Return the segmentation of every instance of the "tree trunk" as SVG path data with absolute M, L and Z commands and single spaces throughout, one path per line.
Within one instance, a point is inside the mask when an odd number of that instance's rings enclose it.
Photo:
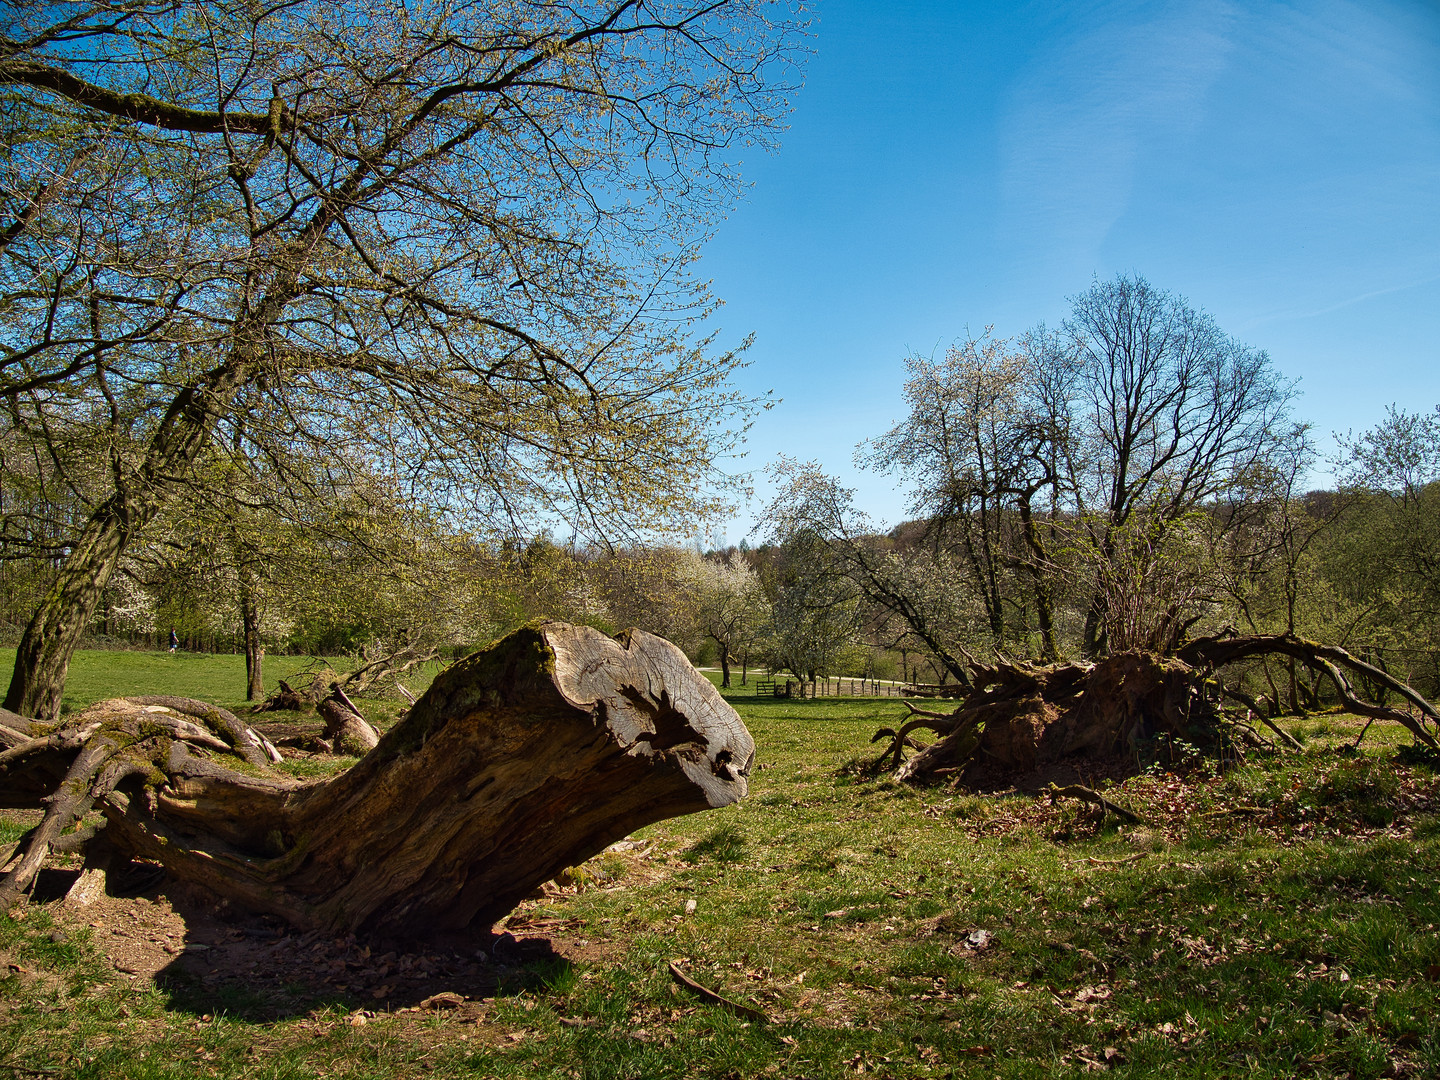
M 1087 609 L 1083 629 L 1081 652 L 1082 658 L 1093 659 L 1099 657 L 1103 650 L 1102 620 L 1104 613 L 1104 602 L 1097 588 Z
M 246 701 L 264 700 L 263 660 L 264 653 L 260 633 L 260 618 L 257 587 L 253 575 L 248 568 L 241 567 L 239 597 L 242 621 L 246 670 Z
M 1271 707 L 1270 712 L 1272 717 L 1277 717 L 1282 714 L 1283 706 L 1283 698 L 1277 686 L 1271 671 L 1268 657 L 1263 657 L 1261 661 L 1261 670 L 1270 690 Z
M 1031 576 L 1032 590 L 1036 604 L 1038 628 L 1041 636 L 1041 658 L 1044 663 L 1054 662 L 1059 655 L 1054 628 L 1054 601 L 1050 570 L 1051 564 L 1035 525 L 1029 499 L 1020 500 L 1020 514 L 1023 538 L 1031 553 L 1031 559 L 1025 560 Z
M 70 659 L 93 615 L 131 533 L 117 506 L 106 504 L 94 511 L 23 634 L 16 653 L 14 672 L 2 707 L 21 715 L 52 722 L 58 718 Z
M 33 725 L 0 716 L 1 802 L 48 805 L 47 823 L 63 799 L 41 803 L 46 793 L 89 791 L 107 823 L 104 838 L 123 854 L 159 862 L 172 876 L 195 883 L 250 909 L 273 913 L 300 927 L 410 937 L 441 929 L 488 926 L 541 883 L 648 823 L 734 802 L 745 795 L 755 746 L 737 715 L 673 644 L 637 630 L 612 639 L 591 628 L 548 622 L 524 629 L 446 669 L 372 752 L 338 778 L 307 782 L 238 773 L 192 754 L 186 745 L 214 746 L 214 734 L 177 735 L 172 714 L 123 700 L 102 703 L 76 717 L 59 733 L 32 738 Z M 20 889 L 13 872 L 0 882 L 0 901 L 9 901 Z
M 727 689 L 731 687 L 730 666 L 730 654 L 726 642 L 719 642 L 720 660 L 722 671 L 722 680 L 721 687 Z
M 1103 572 L 1097 571 L 1086 613 L 1082 636 L 1081 657 L 1093 661 L 1109 650 L 1105 623 L 1109 607 L 1106 596 Z M 1112 518 L 1098 544 L 1099 563 L 1103 567 L 1113 567 L 1116 558 L 1115 519 Z
M 162 501 L 204 446 L 216 418 L 261 366 L 254 358 L 264 353 L 257 347 L 261 333 L 295 295 L 296 275 L 292 270 L 281 275 L 284 281 L 232 330 L 232 343 L 226 360 L 175 395 L 149 441 L 143 461 L 126 483 L 91 513 L 52 587 L 45 594 L 18 646 L 14 671 L 3 707 L 25 716 L 52 721 L 58 717 L 69 661 L 128 542 L 158 514 Z

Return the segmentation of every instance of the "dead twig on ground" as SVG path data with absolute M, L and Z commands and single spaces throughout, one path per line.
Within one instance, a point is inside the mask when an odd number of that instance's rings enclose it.
M 1063 788 L 1051 783 L 1047 790 L 1052 804 L 1058 799 L 1064 797 L 1073 798 L 1090 803 L 1131 823 L 1142 825 L 1149 824 L 1145 820 L 1131 811 L 1107 799 L 1092 789 L 1078 784 L 1067 785 Z
M 674 981 L 685 987 L 710 1004 L 723 1008 L 735 1015 L 747 1020 L 764 1024 L 769 1024 L 769 1017 L 764 1013 L 726 998 L 700 984 L 685 974 L 676 963 L 671 962 L 668 967 Z

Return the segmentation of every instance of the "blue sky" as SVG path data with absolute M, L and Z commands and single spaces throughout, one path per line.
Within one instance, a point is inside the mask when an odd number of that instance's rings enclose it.
M 1270 353 L 1275 367 L 1303 390 L 1296 412 L 1322 435 L 1375 425 L 1389 403 L 1426 411 L 1440 404 L 1440 2 L 1417 0 L 1295 3 L 873 3 L 820 0 L 806 78 L 779 153 L 745 162 L 748 194 L 708 245 L 700 269 L 727 304 L 718 318 L 728 338 L 757 334 L 743 385 L 784 399 L 753 427 L 743 467 L 758 470 L 780 453 L 818 461 L 858 490 L 858 505 L 891 525 L 905 517 L 905 493 L 852 465 L 855 442 L 880 434 L 904 415 L 900 392 L 906 354 L 939 352 L 969 330 L 1014 334 L 1042 320 L 1056 325 L 1093 278 L 1135 272 L 1212 313 L 1227 332 Z M 731 543 L 747 532 L 767 490 L 758 475 L 758 499 L 725 530 Z

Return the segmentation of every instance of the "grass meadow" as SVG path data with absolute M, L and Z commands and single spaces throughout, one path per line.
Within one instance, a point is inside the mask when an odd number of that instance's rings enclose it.
M 495 990 L 469 1010 L 395 1010 L 372 997 L 227 990 L 200 1007 L 193 991 L 128 980 L 107 957 L 107 926 L 74 920 L 60 904 L 32 906 L 0 922 L 0 1069 L 18 1077 L 381 1077 L 748 1078 L 1177 1076 L 1182 1077 L 1420 1077 L 1440 1075 L 1440 831 L 1433 760 L 1397 750 L 1409 736 L 1374 725 L 1357 753 L 1346 750 L 1362 727 L 1352 716 L 1311 717 L 1294 723 L 1305 751 L 1254 761 L 1225 775 L 1153 769 L 1106 792 L 1147 822 L 1123 826 L 1089 808 L 1013 793 L 976 797 L 945 787 L 913 789 L 868 772 L 872 733 L 904 712 L 898 699 L 760 700 L 739 689 L 730 697 L 760 748 L 749 799 L 731 808 L 662 823 L 637 834 L 634 853 L 603 855 L 524 909 L 525 924 L 551 928 L 558 957 L 495 966 Z M 89 652 L 76 658 L 66 701 L 73 709 L 99 697 L 138 692 L 187 694 L 235 706 L 244 681 L 241 657 Z M 670 977 L 674 961 L 696 981 L 767 1019 L 738 1016 L 696 997 Z M 295 949 L 294 981 L 304 983 L 308 953 Z M 268 677 L 285 677 L 288 658 L 271 658 Z

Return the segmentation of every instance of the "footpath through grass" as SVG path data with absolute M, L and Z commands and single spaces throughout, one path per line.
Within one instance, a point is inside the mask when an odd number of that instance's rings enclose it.
M 174 991 L 130 988 L 108 963 L 103 928 L 57 924 L 44 908 L 0 923 L 0 1067 L 18 1076 L 233 1077 L 1063 1077 L 1105 1071 L 1117 1076 L 1440 1076 L 1440 833 L 1434 772 L 1423 760 L 1395 765 L 1387 731 L 1373 757 L 1340 755 L 1334 746 L 1354 730 L 1344 718 L 1308 722 L 1306 753 L 1255 763 L 1227 776 L 1147 774 L 1108 792 L 1149 822 L 1120 828 L 1085 808 L 1016 796 L 970 797 L 942 787 L 916 791 L 863 773 L 873 731 L 904 711 L 896 700 L 768 701 L 733 697 L 760 748 L 749 799 L 732 808 L 660 824 L 639 835 L 655 842 L 645 859 L 601 856 L 582 889 L 561 889 L 525 910 L 527 924 L 554 927 L 558 950 L 577 959 L 498 969 L 501 989 L 480 1014 L 388 1012 L 371 1001 L 338 999 L 267 1021 L 276 1004 L 234 996 L 231 1011 L 199 1013 Z M 669 962 L 681 962 L 692 978 L 771 1017 L 758 1024 L 697 1001 L 669 978 Z M 296 980 L 305 975 L 306 954 L 296 951 Z

